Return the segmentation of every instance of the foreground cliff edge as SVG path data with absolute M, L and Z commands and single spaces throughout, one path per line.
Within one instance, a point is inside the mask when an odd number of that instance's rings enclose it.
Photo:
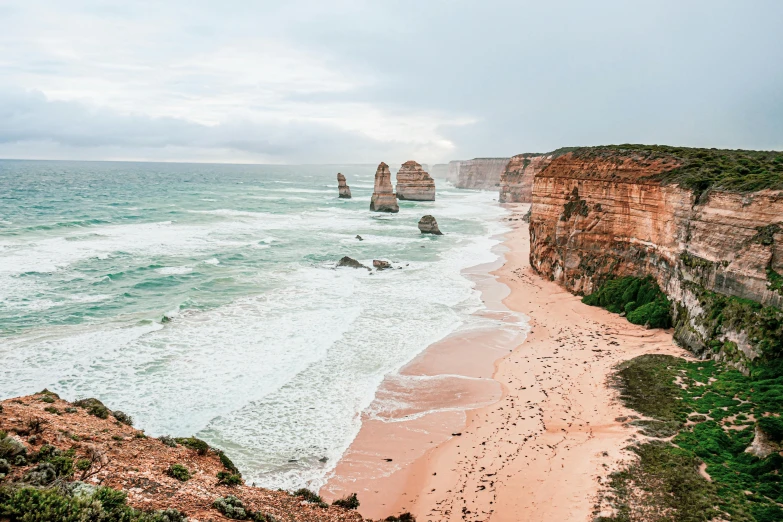
M 227 455 L 196 438 L 148 437 L 141 431 L 132 427 L 132 419 L 121 412 L 110 410 L 93 398 L 72 403 L 62 400 L 54 393 L 45 390 L 35 395 L 0 401 L 0 520 L 73 521 L 91 520 L 153 522 L 173 522 L 219 520 L 250 520 L 258 522 L 291 521 L 363 521 L 355 509 L 359 502 L 350 495 L 330 507 L 312 492 L 301 490 L 294 493 L 267 490 L 247 485 Z

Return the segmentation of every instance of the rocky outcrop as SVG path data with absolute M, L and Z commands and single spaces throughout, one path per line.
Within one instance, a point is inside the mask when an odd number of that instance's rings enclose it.
M 773 453 L 780 452 L 781 448 L 779 444 L 775 443 L 757 424 L 754 431 L 754 438 L 750 446 L 745 449 L 745 452 L 752 454 L 761 459 L 765 458 Z
M 351 192 L 349 187 L 347 184 L 346 179 L 344 175 L 339 172 L 337 175 L 339 198 L 350 199 L 351 197 Z
M 0 448 L 9 440 L 13 440 L 15 449 L 22 448 L 8 467 L 8 473 L 0 482 L 4 490 L 13 491 L 26 501 L 14 503 L 26 510 L 21 513 L 5 512 L 0 520 L 22 520 L 61 520 L 66 510 L 70 520 L 142 520 L 140 513 L 128 513 L 128 507 L 157 513 L 144 516 L 143 520 L 182 522 L 186 520 L 227 520 L 216 500 L 241 499 L 242 513 L 254 513 L 243 518 L 257 520 L 295 520 L 301 522 L 362 522 L 363 518 L 355 511 L 332 506 L 303 502 L 302 498 L 285 491 L 268 490 L 246 484 L 236 466 L 224 452 L 197 438 L 151 437 L 111 416 L 102 417 L 92 408 L 62 400 L 54 393 L 43 393 L 0 401 Z M 98 487 L 112 488 L 127 495 L 126 501 L 111 492 Z M 8 502 L 10 495 L 4 495 L 1 500 Z
M 371 270 L 367 267 L 356 260 L 347 256 L 345 256 L 339 260 L 336 266 L 337 267 L 360 268 Z
M 552 161 L 552 154 L 525 153 L 512 157 L 508 163 L 500 178 L 499 203 L 530 203 L 532 198 L 532 189 L 534 176 Z
M 397 182 L 396 187 L 396 192 L 397 198 L 401 200 L 424 201 L 435 201 L 435 184 L 433 178 L 422 167 L 419 163 L 412 160 L 404 163 L 399 170 L 396 175 Z
M 774 153 L 748 153 L 745 158 L 741 152 L 650 147 L 599 147 L 554 152 L 552 161 L 534 177 L 530 223 L 531 265 L 544 276 L 577 293 L 589 294 L 608 278 L 627 275 L 652 275 L 673 303 L 676 340 L 694 352 L 706 356 L 712 353 L 744 370 L 755 358 L 777 356 L 783 348 L 783 298 L 779 276 L 783 269 L 783 186 L 750 192 L 742 190 L 749 167 L 783 172 L 783 153 L 778 161 Z M 709 179 L 715 176 L 712 165 L 736 170 L 738 178 L 724 176 L 724 188 Z M 705 178 L 699 169 L 708 169 Z
M 391 268 L 391 263 L 387 261 L 383 260 L 373 260 L 373 267 L 377 270 L 379 271 Z
M 471 160 L 457 161 L 453 161 L 449 163 L 449 177 L 457 188 L 485 190 L 498 190 L 501 175 L 509 162 L 510 158 L 476 158 Z
M 374 187 L 374 191 L 371 198 L 370 210 L 377 212 L 390 212 L 394 213 L 399 212 L 399 207 L 397 202 L 397 198 L 394 192 L 391 181 L 391 174 L 388 165 L 381 161 L 376 171 Z
M 424 215 L 418 223 L 418 227 L 421 233 L 424 234 L 442 235 L 442 233 L 439 229 L 436 219 L 431 215 Z

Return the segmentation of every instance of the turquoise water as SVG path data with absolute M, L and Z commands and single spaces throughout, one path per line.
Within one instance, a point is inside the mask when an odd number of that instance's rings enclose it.
M 249 479 L 270 487 L 317 486 L 357 433 L 360 413 L 369 405 L 382 378 L 461 325 L 482 304 L 470 282 L 459 274 L 463 268 L 494 260 L 492 235 L 502 231 L 497 218 L 503 214 L 493 193 L 456 190 L 439 181 L 437 202 L 401 202 L 397 216 L 368 211 L 375 166 L 260 166 L 90 162 L 4 161 L 0 162 L 0 379 L 0 398 L 52 389 L 69 399 L 92 396 L 130 414 L 150 435 L 197 435 L 230 452 Z M 371 265 L 372 259 L 391 260 L 396 268 L 381 273 L 333 267 L 344 254 Z M 434 214 L 446 236 L 420 236 L 415 223 L 426 213 Z M 346 174 L 354 199 L 337 199 L 336 172 Z

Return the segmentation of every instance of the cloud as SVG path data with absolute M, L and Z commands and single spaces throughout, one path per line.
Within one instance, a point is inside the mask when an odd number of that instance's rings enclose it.
M 40 157 L 196 159 L 295 162 L 403 161 L 412 158 L 428 163 L 475 156 L 500 156 L 567 145 L 637 142 L 726 147 L 783 148 L 783 67 L 777 55 L 783 40 L 776 23 L 783 17 L 783 2 L 764 0 L 742 4 L 727 0 L 682 2 L 668 0 L 652 3 L 562 1 L 556 3 L 446 0 L 381 2 L 337 1 L 257 2 L 246 0 L 172 2 L 93 0 L 66 2 L 32 0 L 3 8 L 0 18 L 0 155 Z
M 166 159 L 165 151 L 177 151 L 176 159 L 188 159 L 181 156 L 188 151 L 212 150 L 227 154 L 226 161 L 297 162 L 316 162 L 339 163 L 349 157 L 352 162 L 371 163 L 388 156 L 407 157 L 406 152 L 415 151 L 417 147 L 442 147 L 443 143 L 424 144 L 375 139 L 357 131 L 344 130 L 327 123 L 308 121 L 287 120 L 265 123 L 237 120 L 211 125 L 169 117 L 152 117 L 141 114 L 126 114 L 101 107 L 90 107 L 78 102 L 49 100 L 40 92 L 0 92 L 0 151 L 14 150 L 9 145 L 33 142 L 41 152 L 50 151 L 40 157 L 54 157 L 50 153 L 55 152 L 73 159 L 128 159 L 129 151 L 137 151 L 140 159 Z M 30 153 L 29 146 L 18 149 Z

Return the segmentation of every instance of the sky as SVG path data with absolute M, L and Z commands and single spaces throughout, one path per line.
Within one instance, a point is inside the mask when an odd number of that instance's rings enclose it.
M 783 0 L 494 1 L 388 0 L 379 1 L 141 0 L 0 0 L 0 158 L 179 161 L 246 163 L 399 163 L 411 159 L 430 164 L 474 157 L 505 157 L 524 152 L 544 152 L 563 146 L 640 143 L 729 148 L 783 149 Z

